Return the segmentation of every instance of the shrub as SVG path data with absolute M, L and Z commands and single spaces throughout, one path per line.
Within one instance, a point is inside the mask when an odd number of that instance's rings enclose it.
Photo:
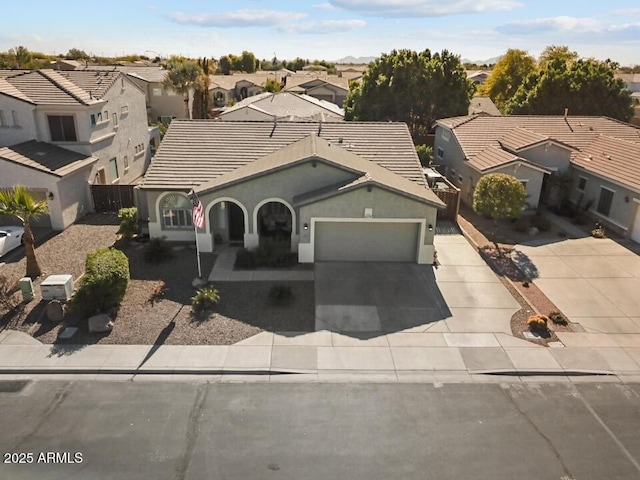
M 85 273 L 79 289 L 74 298 L 73 303 L 74 308 L 80 315 L 84 317 L 99 313 L 106 313 L 113 308 L 118 306 L 124 296 L 130 276 L 128 259 L 124 253 L 116 249 L 108 248 L 103 248 L 87 254 L 85 265 Z
M 19 304 L 19 303 L 14 296 L 18 289 L 17 284 L 11 284 L 9 280 L 5 276 L 0 276 L 0 309 L 10 311 L 16 308 Z
M 152 305 L 164 297 L 168 289 L 166 283 L 162 280 L 158 280 L 151 291 L 151 295 L 149 301 Z
M 535 215 L 532 219 L 532 225 L 536 227 L 540 231 L 547 231 L 551 229 L 551 222 L 545 217 L 541 215 Z
M 548 316 L 548 317 L 554 324 L 561 325 L 567 325 L 567 320 L 565 316 L 561 313 L 557 311 L 552 311 Z
M 275 248 L 272 244 L 268 243 L 253 250 L 241 249 L 236 253 L 235 268 L 253 269 L 262 267 L 271 268 L 290 268 L 298 264 L 298 259 L 297 254 L 281 248 Z
M 220 298 L 218 290 L 211 287 L 205 287 L 200 289 L 199 289 L 194 297 L 192 297 L 192 310 L 196 313 L 200 313 L 204 311 L 209 309 L 219 302 Z
M 517 219 L 515 223 L 514 228 L 517 232 L 523 233 L 527 231 L 531 226 L 532 225 L 531 218 L 532 217 L 526 216 L 521 216 L 521 217 Z
M 137 231 L 137 207 L 132 207 L 130 208 L 124 208 L 120 209 L 118 213 L 118 217 L 120 221 L 120 227 L 118 233 L 121 234 L 123 239 L 127 241 L 131 239 Z
M 291 301 L 293 295 L 291 286 L 287 285 L 274 285 L 270 288 L 268 296 L 271 301 L 276 304 L 285 304 Z
M 606 233 L 605 228 L 598 224 L 596 224 L 596 228 L 592 230 L 591 229 L 591 234 L 594 238 L 598 238 L 603 239 L 601 238 L 606 238 Z
M 532 331 L 546 331 L 547 327 L 548 317 L 545 315 L 533 315 L 527 320 L 527 324 Z
M 144 261 L 151 263 L 158 263 L 170 259 L 173 255 L 171 250 L 166 240 L 166 237 L 152 238 L 146 245 L 144 249 Z

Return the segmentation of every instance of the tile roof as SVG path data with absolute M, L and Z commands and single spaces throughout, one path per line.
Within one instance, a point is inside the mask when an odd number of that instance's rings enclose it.
M 200 185 L 221 176 L 311 135 L 318 136 L 369 161 L 374 162 L 422 186 L 426 185 L 417 155 L 406 124 L 389 122 L 260 122 L 201 120 L 173 120 L 144 178 L 143 186 L 150 188 L 181 188 Z
M 94 163 L 99 160 L 97 158 L 78 153 L 64 148 L 47 143 L 31 140 L 13 146 L 0 148 L 0 159 L 15 163 L 47 173 L 58 177 L 62 177 Z
M 3 78 L 0 77 L 0 93 L 22 100 L 31 103 L 35 103 L 31 99 L 18 89 Z
M 469 115 L 485 113 L 491 115 L 501 115 L 501 113 L 497 107 L 489 97 L 481 96 L 476 96 L 471 99 L 469 107 Z
M 499 140 L 512 130 L 518 128 L 529 130 L 539 135 L 548 137 L 575 149 L 582 150 L 600 135 L 606 135 L 640 143 L 640 128 L 605 117 L 579 116 L 570 116 L 566 118 L 562 116 L 501 116 L 473 115 L 465 117 L 456 117 L 438 120 L 435 124 L 444 126 L 451 129 L 464 153 L 467 158 L 477 155 L 489 146 L 501 147 Z
M 42 70 L 28 71 L 5 77 L 5 81 L 22 94 L 22 99 L 27 98 L 33 103 L 44 105 L 90 105 L 98 102 L 119 76 L 120 72 L 112 72 L 105 75 L 97 75 L 93 72 Z M 7 90 L 2 90 L 5 94 L 10 95 Z
M 285 90 L 300 86 L 303 88 L 313 88 L 317 85 L 310 86 L 307 84 L 316 84 L 320 85 L 329 84 L 344 89 L 348 90 L 350 79 L 346 77 L 340 77 L 336 75 L 311 75 L 302 73 L 304 74 L 297 74 L 293 76 L 287 77 Z
M 165 78 L 167 71 L 160 66 L 154 65 L 116 65 L 106 66 L 91 65 L 87 66 L 82 66 L 76 69 L 76 71 L 118 71 L 139 78 L 148 82 L 161 83 Z
M 516 152 L 520 150 L 548 140 L 549 140 L 549 136 L 542 135 L 527 129 L 518 127 L 509 131 L 498 140 L 502 147 L 512 152 Z
M 640 143 L 623 140 L 602 135 L 595 139 L 590 145 L 579 152 L 574 153 L 571 160 L 572 164 L 594 173 L 622 184 L 640 193 Z
M 199 186 L 198 191 L 205 192 L 252 178 L 260 175 L 278 170 L 312 158 L 317 158 L 324 162 L 352 171 L 355 175 L 354 179 L 335 186 L 331 189 L 322 188 L 322 198 L 368 183 L 376 184 L 436 206 L 444 207 L 443 202 L 430 190 L 424 186 L 392 172 L 388 169 L 348 151 L 336 144 L 311 134 L 281 149 L 269 154 Z M 306 196 L 297 198 L 296 204 L 309 203 L 320 198 Z
M 250 105 L 279 118 L 292 116 L 300 118 L 311 117 L 318 114 L 323 113 L 336 119 L 344 117 L 344 110 L 332 103 L 314 98 L 307 95 L 300 95 L 289 92 L 282 92 L 274 93 L 267 92 L 249 97 L 239 102 L 233 106 L 225 109 L 219 118 L 224 119 L 225 114 L 239 110 Z
M 469 164 L 481 171 L 483 171 L 498 167 L 519 160 L 518 156 L 496 147 L 491 146 L 469 159 Z

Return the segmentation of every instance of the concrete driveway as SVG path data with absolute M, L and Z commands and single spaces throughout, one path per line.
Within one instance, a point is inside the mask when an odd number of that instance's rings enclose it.
M 559 240 L 555 242 L 543 241 L 533 241 L 517 246 L 511 257 L 528 271 L 537 285 L 558 308 L 574 322 L 579 323 L 587 332 L 598 333 L 640 333 L 640 256 L 632 251 L 635 247 L 630 243 L 627 247 L 610 239 L 598 239 L 590 237 Z
M 518 304 L 463 236 L 458 234 L 436 235 L 435 245 L 438 251 L 439 267 L 404 263 L 338 262 L 318 262 L 315 267 L 316 329 L 345 333 L 354 332 L 380 333 L 405 332 L 464 332 L 511 333 L 509 319 L 519 308 Z

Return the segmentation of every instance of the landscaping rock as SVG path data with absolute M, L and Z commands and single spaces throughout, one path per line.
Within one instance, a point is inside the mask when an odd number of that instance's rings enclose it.
M 99 314 L 89 318 L 88 323 L 89 332 L 93 332 L 100 333 L 110 332 L 113 328 L 113 323 L 107 314 Z
M 539 229 L 536 227 L 530 227 L 527 232 L 528 232 L 528 235 L 533 236 L 538 235 L 539 233 Z

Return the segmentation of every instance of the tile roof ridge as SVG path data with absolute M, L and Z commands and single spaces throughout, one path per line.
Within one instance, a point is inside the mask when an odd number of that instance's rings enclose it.
M 594 140 L 585 148 L 589 148 L 593 143 L 599 139 L 603 138 L 605 139 L 628 144 L 628 145 L 636 147 L 640 147 L 640 128 L 637 133 L 638 135 L 638 142 L 609 135 L 605 134 L 598 134 Z
M 55 86 L 69 95 L 79 102 L 85 105 L 90 105 L 92 98 L 90 94 L 78 86 L 69 79 L 63 76 L 55 70 L 46 71 L 45 69 L 37 70 L 38 73 L 50 82 L 54 84 Z

